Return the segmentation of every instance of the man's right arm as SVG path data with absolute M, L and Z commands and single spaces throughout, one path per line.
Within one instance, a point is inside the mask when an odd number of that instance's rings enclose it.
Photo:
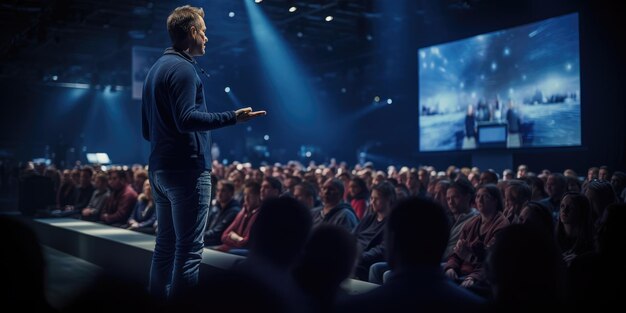
M 239 109 L 235 111 L 228 111 L 219 113 L 211 112 L 203 112 L 198 110 L 196 104 L 197 91 L 196 80 L 197 75 L 194 68 L 181 64 L 173 72 L 171 78 L 171 98 L 173 101 L 173 109 L 174 121 L 178 130 L 182 132 L 206 131 L 223 127 L 246 121 L 266 114 L 266 111 L 254 111 L 249 107 Z

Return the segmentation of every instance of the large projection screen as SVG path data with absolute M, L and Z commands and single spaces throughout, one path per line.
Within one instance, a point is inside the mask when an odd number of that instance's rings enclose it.
M 506 140 L 500 147 L 504 149 L 575 146 L 581 146 L 581 116 L 578 13 L 574 13 L 512 28 L 505 29 L 460 40 L 418 49 L 419 99 L 419 151 L 442 151 L 493 148 L 492 144 L 480 141 L 479 129 L 506 124 Z

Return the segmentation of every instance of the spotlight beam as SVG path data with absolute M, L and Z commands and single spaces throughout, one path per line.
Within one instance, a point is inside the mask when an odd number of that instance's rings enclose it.
M 286 24 L 301 18 L 305 18 L 312 15 L 330 8 L 337 6 L 337 2 L 333 2 L 328 4 L 320 6 L 319 8 L 314 9 L 294 15 L 287 18 L 281 21 L 274 23 L 274 25 L 279 26 Z M 233 46 L 238 46 L 252 38 L 252 34 L 248 34 L 239 40 L 223 44 L 206 50 L 207 54 L 211 52 L 221 51 L 226 48 L 229 48 Z M 245 0 L 243 1 L 249 1 Z

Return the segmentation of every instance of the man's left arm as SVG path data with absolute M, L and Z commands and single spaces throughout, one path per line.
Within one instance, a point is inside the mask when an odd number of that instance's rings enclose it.
M 185 64 L 181 64 L 173 70 L 170 82 L 171 99 L 173 103 L 172 111 L 175 124 L 179 132 L 184 133 L 200 131 L 206 131 L 234 124 L 238 121 L 235 111 L 228 111 L 219 113 L 205 112 L 199 111 L 197 106 L 198 88 L 196 78 L 197 76 L 194 68 Z

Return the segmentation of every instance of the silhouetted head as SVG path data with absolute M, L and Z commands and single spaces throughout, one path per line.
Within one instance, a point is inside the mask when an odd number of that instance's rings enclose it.
M 257 218 L 251 230 L 250 239 L 250 249 L 251 255 L 258 257 L 271 262 L 280 267 L 290 267 L 294 260 L 299 256 L 312 228 L 312 217 L 310 211 L 300 202 L 290 197 L 284 197 L 282 198 L 272 198 L 263 202 Z
M 306 244 L 303 255 L 295 271 L 297 279 L 303 284 L 315 289 L 320 288 L 337 288 L 342 281 L 349 277 L 353 269 L 357 255 L 357 246 L 355 236 L 342 227 L 330 224 L 322 224 L 314 230 Z
M 0 243 L 5 252 L 0 259 L 0 271 L 2 279 L 1 297 L 3 305 L 9 305 L 15 308 L 11 303 L 18 305 L 23 309 L 27 310 L 26 307 L 42 305 L 45 301 L 44 290 L 45 263 L 42 251 L 35 233 L 27 226 L 20 221 L 15 219 L 0 215 Z
M 542 305 L 558 304 L 562 301 L 563 279 L 563 266 L 559 251 L 554 240 L 549 233 L 537 229 L 528 225 L 515 224 L 502 229 L 496 236 L 495 242 L 489 251 L 485 267 L 488 280 L 491 284 L 494 298 L 497 303 L 508 309 L 519 310 L 520 306 L 524 308 L 537 308 Z
M 560 204 L 559 219 L 559 223 L 571 225 L 582 225 L 590 222 L 590 205 L 589 201 L 586 196 L 582 195 L 578 193 L 566 193 L 563 197 Z
M 422 265 L 438 266 L 448 241 L 450 228 L 449 221 L 445 212 L 441 205 L 431 200 L 419 197 L 411 197 L 402 201 L 392 210 L 387 223 L 387 232 L 386 237 L 389 263 L 394 268 L 410 267 Z
M 552 234 L 554 230 L 554 223 L 551 211 L 540 203 L 535 201 L 529 201 L 523 207 L 519 217 L 519 224 L 525 224 L 536 228 L 544 231 L 548 234 Z
M 626 204 L 622 203 L 614 203 L 607 207 L 600 226 L 598 230 L 597 241 L 598 252 L 605 256 L 610 257 L 616 261 L 621 259 L 616 256 L 623 256 L 626 252 L 626 242 L 622 239 L 626 238 Z
M 589 200 L 591 207 L 594 221 L 602 217 L 603 214 L 606 207 L 611 204 L 617 202 L 617 198 L 614 191 L 612 185 L 608 181 L 596 180 L 592 180 L 586 185 L 586 189 L 584 192 L 585 195 Z

